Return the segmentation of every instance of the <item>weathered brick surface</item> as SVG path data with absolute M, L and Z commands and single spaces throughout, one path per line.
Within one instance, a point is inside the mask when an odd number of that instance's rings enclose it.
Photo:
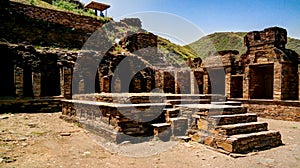
M 247 107 L 249 112 L 257 113 L 259 117 L 264 117 L 274 119 L 284 120 L 293 121 L 300 121 L 300 112 L 299 114 L 300 108 L 300 103 L 297 101 L 281 101 L 261 100 L 243 100 L 243 106 Z
M 36 112 L 60 112 L 61 110 L 62 105 L 60 100 L 51 99 L 47 99 L 37 100 L 30 99 L 28 100 L 0 100 L 0 113 L 14 113 L 27 112 L 31 113 Z

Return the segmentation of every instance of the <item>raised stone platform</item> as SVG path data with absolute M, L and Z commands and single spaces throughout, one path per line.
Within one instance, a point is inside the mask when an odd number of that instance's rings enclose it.
M 133 143 L 148 141 L 155 138 L 165 141 L 181 139 L 185 141 L 191 139 L 216 148 L 220 148 L 228 152 L 243 153 L 258 149 L 277 146 L 282 144 L 280 133 L 275 131 L 268 131 L 267 123 L 257 122 L 257 115 L 252 113 L 247 113 L 247 108 L 240 106 L 240 102 L 232 101 L 223 101 L 224 96 L 201 95 L 183 95 L 161 94 L 122 94 L 118 95 L 112 94 L 97 94 L 98 101 L 91 101 L 96 95 L 86 95 L 82 98 L 77 100 L 63 100 L 63 115 L 77 117 L 78 120 L 84 127 L 105 138 L 111 142 L 120 143 L 124 141 L 129 141 Z M 205 105 L 200 103 L 205 101 Z M 212 101 L 213 99 L 220 101 Z

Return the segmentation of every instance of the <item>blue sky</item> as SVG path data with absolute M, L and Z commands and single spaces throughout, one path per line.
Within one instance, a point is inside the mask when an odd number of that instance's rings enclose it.
M 99 2 L 110 4 L 111 8 L 108 11 L 108 15 L 114 18 L 119 18 L 125 15 L 139 12 L 154 11 L 167 13 L 177 15 L 196 25 L 205 34 L 209 34 L 215 32 L 228 32 L 245 31 L 262 30 L 267 27 L 276 26 L 282 27 L 288 29 L 288 36 L 300 39 L 300 0 L 202 0 L 149 0 L 99 0 Z M 86 3 L 90 0 L 80 0 L 84 3 Z M 153 21 L 158 19 L 160 18 L 153 18 Z

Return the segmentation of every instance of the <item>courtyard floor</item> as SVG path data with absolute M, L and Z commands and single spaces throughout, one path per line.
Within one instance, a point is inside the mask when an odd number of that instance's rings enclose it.
M 280 131 L 284 145 L 279 147 L 263 151 L 255 152 L 250 153 L 241 157 L 235 158 L 229 156 L 215 151 L 203 145 L 191 142 L 187 143 L 182 142 L 173 144 L 156 141 L 150 142 L 146 144 L 147 148 L 139 147 L 135 148 L 136 151 L 129 151 L 135 153 L 140 153 L 139 157 L 134 157 L 124 156 L 124 151 L 119 153 L 117 149 L 126 150 L 126 143 L 119 146 L 115 146 L 115 150 L 113 152 L 105 149 L 99 142 L 95 135 L 79 127 L 75 124 L 69 123 L 59 119 L 60 113 L 46 113 L 22 114 L 0 114 L 0 167 L 28 167 L 32 168 L 37 167 L 103 167 L 107 168 L 112 167 L 141 167 L 145 168 L 152 167 L 221 167 L 283 167 L 300 167 L 300 122 L 291 122 L 259 118 L 259 121 L 264 121 L 269 123 L 269 129 Z M 156 154 L 149 156 L 147 152 L 153 146 L 157 145 L 165 150 L 164 152 L 156 152 Z

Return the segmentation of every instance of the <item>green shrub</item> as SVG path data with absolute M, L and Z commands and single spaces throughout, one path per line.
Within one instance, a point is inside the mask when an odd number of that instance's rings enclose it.
M 35 0 L 29 0 L 30 5 L 35 5 Z
M 61 0 L 55 0 L 57 1 L 53 1 L 53 5 L 66 10 L 71 11 L 75 11 L 78 7 L 79 6 L 73 3 L 67 2 L 69 1 Z

